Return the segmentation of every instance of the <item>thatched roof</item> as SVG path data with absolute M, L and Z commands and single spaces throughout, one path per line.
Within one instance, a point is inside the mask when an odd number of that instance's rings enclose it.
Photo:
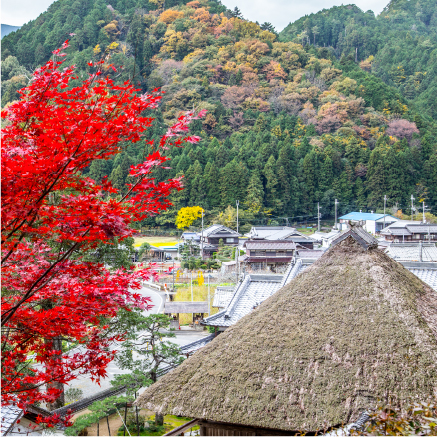
M 377 401 L 390 399 L 395 407 L 411 397 L 422 400 L 437 394 L 437 293 L 402 266 L 376 248 L 365 249 L 350 235 L 327 252 L 311 266 L 242 319 L 193 355 L 181 365 L 147 389 L 138 399 L 138 404 L 154 411 L 243 425 L 288 430 L 312 431 L 356 420 L 364 409 L 374 407 Z

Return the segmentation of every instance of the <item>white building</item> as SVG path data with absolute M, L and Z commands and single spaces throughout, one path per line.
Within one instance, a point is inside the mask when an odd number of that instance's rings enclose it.
M 339 221 L 341 225 L 341 229 L 345 229 L 345 227 L 349 221 L 355 224 L 359 224 L 368 232 L 374 235 L 380 232 L 384 228 L 400 220 L 390 215 L 386 214 L 367 213 L 357 212 L 351 212 L 339 218 Z

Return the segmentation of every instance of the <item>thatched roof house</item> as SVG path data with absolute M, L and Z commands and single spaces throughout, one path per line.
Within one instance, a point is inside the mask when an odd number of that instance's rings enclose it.
M 437 395 L 437 293 L 398 263 L 370 244 L 366 246 L 361 235 L 352 232 L 325 253 L 321 258 L 250 313 L 144 392 L 136 402 L 140 405 L 161 413 L 169 413 L 202 419 L 205 435 L 230 435 L 211 431 L 219 422 L 255 430 L 255 435 L 270 435 L 301 430 L 308 432 L 330 428 L 356 420 L 364 410 L 374 407 L 377 401 L 390 399 L 393 405 L 402 406 L 409 398 L 423 399 Z

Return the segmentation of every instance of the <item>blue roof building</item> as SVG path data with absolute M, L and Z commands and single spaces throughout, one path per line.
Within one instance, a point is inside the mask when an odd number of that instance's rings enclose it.
M 400 220 L 388 214 L 369 213 L 357 212 L 351 212 L 345 215 L 344 215 L 339 218 L 339 222 L 342 224 L 346 224 L 350 221 L 354 223 L 360 223 L 364 229 L 368 232 L 372 234 L 376 234 L 380 232 L 383 228 L 388 226 Z

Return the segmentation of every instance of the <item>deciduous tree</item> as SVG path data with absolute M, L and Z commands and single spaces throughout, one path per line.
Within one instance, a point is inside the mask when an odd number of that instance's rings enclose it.
M 60 49 L 54 52 L 53 60 L 35 71 L 29 86 L 20 91 L 21 99 L 11 105 L 0 114 L 6 125 L 2 134 L 2 364 L 2 403 L 15 402 L 22 408 L 37 402 L 54 403 L 62 391 L 59 386 L 86 372 L 95 382 L 106 375 L 105 367 L 114 356 L 109 347 L 112 341 L 122 339 L 118 333 L 106 335 L 107 325 L 101 322 L 115 316 L 120 309 L 132 306 L 146 309 L 150 307 L 150 299 L 142 297 L 135 292 L 152 273 L 149 269 L 132 270 L 122 268 L 109 272 L 102 263 L 85 261 L 84 256 L 102 245 L 110 245 L 133 235 L 131 224 L 169 208 L 168 196 L 172 191 L 181 189 L 180 178 L 157 183 L 151 176 L 152 169 L 163 166 L 168 159 L 162 152 L 165 147 L 182 145 L 184 141 L 196 142 L 198 137 L 185 137 L 192 114 L 182 116 L 153 147 L 153 151 L 144 161 L 130 169 L 131 182 L 123 196 L 105 179 L 101 184 L 81 174 L 95 159 L 105 160 L 120 152 L 125 142 L 137 143 L 144 140 L 144 135 L 153 120 L 147 116 L 158 104 L 160 95 L 142 95 L 128 82 L 118 86 L 102 74 L 101 63 L 89 64 L 94 73 L 80 83 L 73 67 L 65 67 L 60 59 L 64 56 Z M 63 340 L 81 345 L 76 351 L 64 352 L 60 346 Z M 61 48 L 68 48 L 68 41 Z

